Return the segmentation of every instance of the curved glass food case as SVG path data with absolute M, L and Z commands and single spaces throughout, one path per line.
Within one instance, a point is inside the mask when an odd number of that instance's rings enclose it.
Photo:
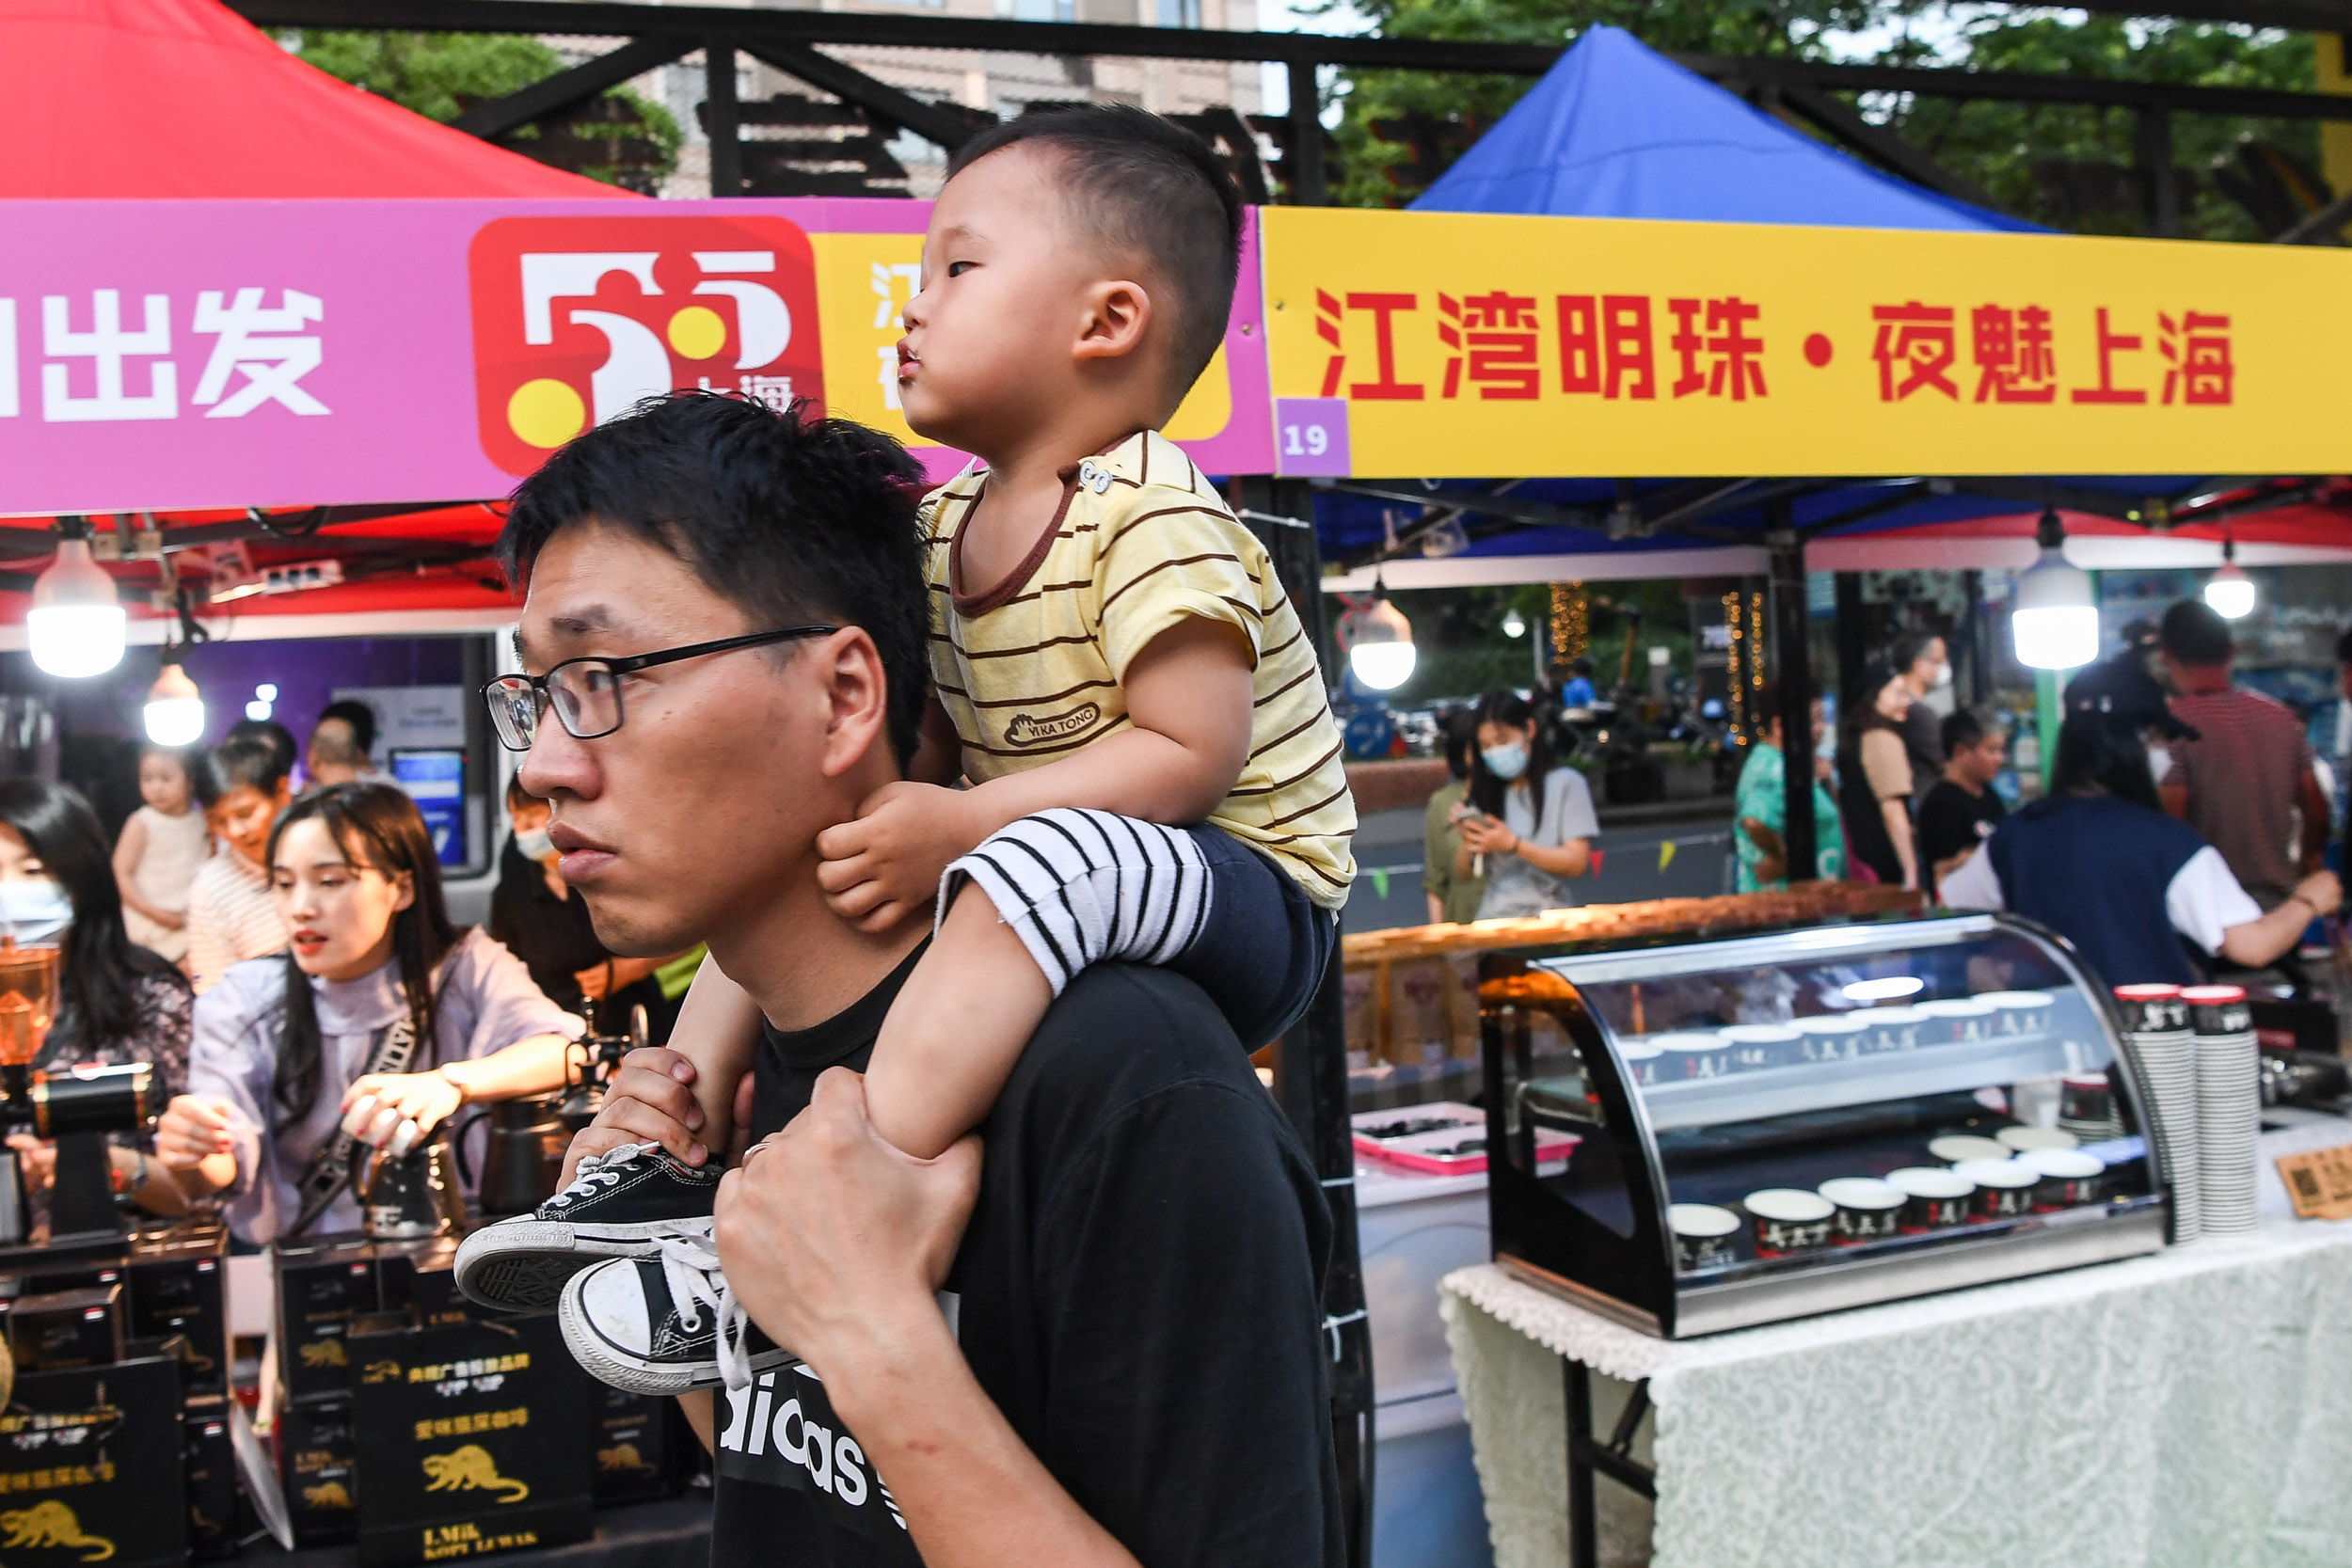
M 1479 986 L 1487 1131 L 1492 1235 L 1499 1262 L 1640 1330 L 1671 1337 L 1698 1335 L 2153 1251 L 2166 1242 L 2169 1206 L 2144 1140 L 2142 1101 L 2103 990 L 2057 937 L 2012 916 L 1959 913 L 1831 924 L 1720 940 L 1517 948 L 1485 955 Z

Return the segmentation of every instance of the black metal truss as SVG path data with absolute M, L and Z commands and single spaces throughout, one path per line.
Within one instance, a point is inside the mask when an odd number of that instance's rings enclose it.
M 768 46 L 859 45 L 1058 55 L 1090 55 L 1280 63 L 1310 71 L 1318 65 L 1472 73 L 1541 74 L 1560 56 L 1561 46 L 1150 27 L 1131 24 L 1036 23 L 939 16 L 623 4 L 596 0 L 229 0 L 231 7 L 258 25 L 688 39 L 687 50 L 715 39 L 755 55 Z M 1669 53 L 1669 57 L 1710 80 L 1742 86 L 2134 108 L 2234 118 L 2352 120 L 2352 96 L 2204 87 L 2049 74 L 1829 63 L 1790 58 Z M 2233 22 L 2301 30 L 2352 32 L 2352 0 L 2190 0 L 2165 8 L 2108 2 L 2086 8 L 2111 13 Z

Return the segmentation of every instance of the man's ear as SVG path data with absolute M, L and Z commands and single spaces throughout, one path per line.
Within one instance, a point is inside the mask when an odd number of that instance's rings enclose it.
M 1085 294 L 1078 336 L 1073 347 L 1073 356 L 1081 360 L 1120 358 L 1132 355 L 1143 344 L 1152 318 L 1153 305 L 1148 290 L 1141 283 L 1128 279 L 1108 279 L 1090 286 Z
M 851 626 L 808 647 L 801 657 L 811 661 L 811 671 L 820 685 L 827 710 L 818 769 L 824 777 L 837 778 L 863 765 L 877 745 L 888 748 L 888 682 L 877 646 L 866 630 Z

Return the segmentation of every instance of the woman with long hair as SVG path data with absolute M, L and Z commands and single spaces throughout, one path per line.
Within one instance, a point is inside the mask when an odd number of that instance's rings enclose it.
M 128 940 L 120 896 L 103 831 L 83 796 L 68 786 L 38 777 L 0 780 L 0 928 L 24 946 L 59 947 L 58 997 L 52 1027 L 33 1064 L 37 1069 L 57 1073 L 77 1065 L 151 1064 L 160 1094 L 177 1093 L 184 1085 L 190 1050 L 192 996 L 185 978 L 166 959 Z M 183 1207 L 168 1179 L 125 1135 L 110 1154 L 119 1177 L 150 1209 L 169 1212 Z M 51 1169 L 49 1147 L 22 1133 L 9 1141 L 24 1154 L 24 1169 L 35 1189 L 45 1185 Z
M 476 928 L 457 930 L 447 916 L 432 838 L 409 797 L 386 784 L 347 784 L 308 793 L 285 808 L 268 835 L 265 856 L 274 896 L 290 936 L 286 954 L 234 963 L 198 1002 L 188 1093 L 174 1099 L 158 1127 L 157 1151 L 191 1192 L 232 1191 L 227 1218 L 238 1237 L 257 1244 L 314 1229 L 355 1229 L 360 1215 L 347 1190 L 303 1202 L 303 1179 L 344 1130 L 372 1144 L 408 1145 L 467 1103 L 545 1092 L 564 1082 L 564 1052 L 583 1025 L 547 999 L 514 955 Z M 405 1032 L 414 1043 L 405 1062 L 388 1058 Z
M 2152 736 L 2194 735 L 2175 718 L 2145 667 L 2127 656 L 2086 672 L 2067 689 L 2050 793 L 2003 821 L 1980 848 L 1940 881 L 1940 896 L 1950 907 L 2015 911 L 2066 936 L 2106 984 L 2196 983 L 2204 977 L 2190 947 L 2246 967 L 2261 967 L 2291 949 L 2312 919 L 2336 911 L 2342 893 L 2335 875 L 2322 870 L 2304 879 L 2286 902 L 2265 915 L 2216 851 L 2194 830 L 2162 811 L 2148 759 Z
M 1577 768 L 1554 765 L 1548 735 L 1533 704 L 1507 689 L 1490 692 L 1479 704 L 1467 799 L 1454 810 L 1461 842 L 1455 853 L 1456 876 L 1483 875 L 1486 882 L 1477 917 L 1522 916 L 1581 903 L 1573 882 L 1590 870 L 1590 844 L 1599 832 L 1588 784 Z

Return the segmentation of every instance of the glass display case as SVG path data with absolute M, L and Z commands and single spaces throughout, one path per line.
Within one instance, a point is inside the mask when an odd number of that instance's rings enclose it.
M 2010 915 L 1955 913 L 1819 925 L 1723 940 L 1518 948 L 1485 955 L 1479 983 L 1490 1197 L 1495 1256 L 1515 1272 L 1646 1332 L 1682 1338 L 2153 1251 L 2166 1242 L 2169 1205 L 2143 1136 L 2143 1105 L 2106 997 L 2059 938 Z

